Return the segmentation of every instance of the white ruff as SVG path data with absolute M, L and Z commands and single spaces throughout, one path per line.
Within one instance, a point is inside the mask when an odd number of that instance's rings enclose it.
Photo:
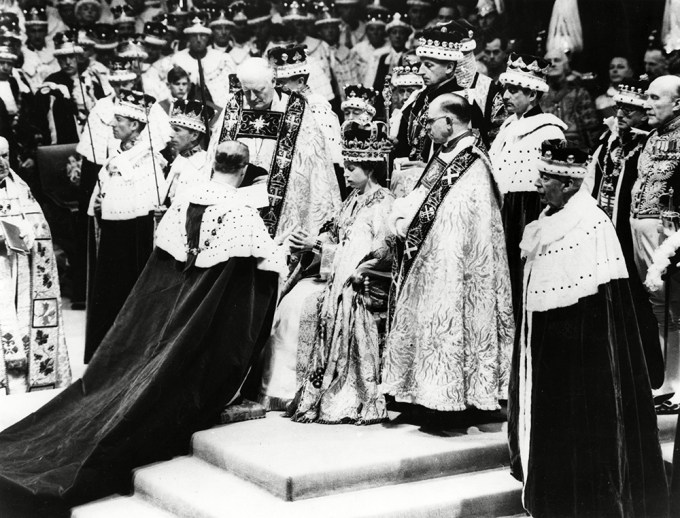
M 570 306 L 577 303 L 582 298 L 596 294 L 599 286 L 616 279 L 626 279 L 628 275 L 621 249 L 613 224 L 588 193 L 579 190 L 561 210 L 550 216 L 546 216 L 547 208 L 543 211 L 538 220 L 527 225 L 520 245 L 522 256 L 528 258 L 524 268 L 525 290 L 525 311 L 531 312 L 548 310 Z
M 260 216 L 256 210 L 246 205 L 235 188 L 214 182 L 205 182 L 200 184 L 185 197 L 172 205 L 159 224 L 156 234 L 156 246 L 166 251 L 178 261 L 187 262 L 187 246 L 186 221 L 187 210 L 191 202 L 207 206 L 201 222 L 199 241 L 200 251 L 197 256 L 195 266 L 202 268 L 208 268 L 228 260 L 233 257 L 254 257 L 258 259 L 258 269 L 276 272 L 283 276 L 287 271 L 282 249 L 276 245 L 269 235 Z
M 537 162 L 540 156 L 541 147 L 543 140 L 557 139 L 564 140 L 563 132 L 568 127 L 561 120 L 551 114 L 539 114 L 518 119 L 514 113 L 505 121 L 492 145 L 489 155 L 493 165 L 493 174 L 501 193 L 535 191 L 534 183 L 538 177 Z

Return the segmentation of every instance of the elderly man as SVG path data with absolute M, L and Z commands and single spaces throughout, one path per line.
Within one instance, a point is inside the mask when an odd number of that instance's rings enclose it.
M 613 99 L 616 104 L 616 126 L 604 134 L 590 164 L 589 178 L 594 180 L 593 194 L 599 205 L 611 219 L 615 227 L 629 274 L 629 282 L 652 388 L 659 388 L 663 382 L 664 368 L 658 325 L 649 300 L 649 295 L 637 270 L 630 221 L 631 191 L 638 177 L 638 161 L 648 133 L 648 118 L 644 106 L 647 100 L 647 82 L 631 82 L 619 86 Z
M 680 138 L 680 78 L 673 76 L 662 76 L 652 82 L 647 92 L 648 98 L 645 104 L 649 124 L 654 130 L 646 141 L 638 159 L 638 178 L 633 186 L 630 224 L 632 233 L 634 256 L 640 278 L 645 279 L 653 255 L 663 238 L 658 232 L 662 212 L 670 207 L 676 211 L 680 205 L 680 160 L 677 149 Z M 680 274 L 676 272 L 667 279 L 667 287 L 670 291 L 669 308 L 665 303 L 665 290 L 651 293 L 650 300 L 659 325 L 660 336 L 667 354 L 664 383 L 658 391 L 658 411 L 662 413 L 680 413 Z M 667 313 L 671 319 L 666 323 Z M 669 328 L 666 336 L 665 325 Z
M 382 390 L 397 400 L 439 411 L 463 411 L 469 408 L 485 411 L 499 410 L 499 400 L 506 398 L 514 330 L 509 275 L 498 199 L 495 194 L 490 163 L 478 140 L 469 130 L 472 107 L 466 99 L 456 94 L 446 94 L 437 98 L 428 106 L 425 124 L 432 139 L 440 147 L 427 166 L 416 188 L 406 197 L 395 201 L 390 220 L 398 237 L 396 273 L 391 294 L 391 325 L 385 346 Z
M 338 183 L 335 177 L 331 153 L 327 146 L 326 141 L 305 99 L 297 92 L 286 93 L 276 89 L 275 72 L 266 60 L 259 58 L 251 58 L 244 61 L 237 70 L 237 76 L 243 88 L 226 98 L 225 108 L 214 128 L 208 152 L 208 159 L 212 158 L 219 143 L 230 140 L 237 140 L 247 145 L 250 151 L 250 163 L 268 172 L 267 189 L 270 203 L 260 211 L 272 236 L 281 237 L 297 228 L 315 236 L 323 224 L 337 212 L 341 203 Z
M 181 197 L 202 180 L 210 180 L 204 174 L 207 155 L 201 144 L 206 134 L 208 127 L 208 123 L 214 115 L 214 110 L 198 101 L 190 100 L 176 100 L 172 108 L 170 121 L 173 131 L 171 141 L 173 148 L 177 155 L 171 166 L 167 179 L 168 184 L 167 201 L 173 201 Z
M 502 211 L 513 295 L 513 306 L 516 317 L 521 309 L 523 268 L 519 245 L 526 225 L 537 218 L 541 211 L 540 199 L 533 186 L 538 176 L 536 165 L 543 140 L 557 139 L 564 140 L 565 124 L 552 114 L 543 113 L 539 104 L 540 97 L 549 90 L 546 81 L 547 62 L 537 56 L 512 54 L 508 62 L 508 70 L 500 76 L 500 82 L 504 87 L 503 101 L 510 115 L 503 124 L 490 150 L 490 157 L 494 170 L 494 176 L 504 201 Z
M 568 56 L 564 52 L 557 50 L 551 50 L 544 57 L 550 64 L 547 75 L 549 90 L 540 100 L 541 109 L 545 112 L 554 114 L 568 126 L 564 133 L 569 144 L 587 151 L 592 151 L 596 146 L 601 130 L 601 122 L 590 94 L 582 87 L 569 80 L 568 76 L 571 70 Z
M 63 387 L 71 382 L 71 373 L 63 326 L 59 280 L 49 227 L 39 206 L 28 187 L 9 167 L 9 146 L 7 140 L 0 136 L 0 335 L 2 342 L 0 349 L 0 388 L 10 394 L 48 387 Z
M 508 409 L 512 474 L 524 484 L 522 496 L 524 508 L 534 517 L 667 517 L 667 488 L 648 376 L 628 285 L 625 263 L 612 222 L 581 184 L 587 173 L 587 154 L 575 148 L 563 148 L 548 142 L 543 145 L 536 185 L 543 202 L 547 204 L 539 219 L 527 225 L 521 247 L 526 261 L 524 275 L 525 294 L 514 357 Z
M 207 46 L 212 32 L 199 18 L 195 18 L 190 27 L 185 28 L 183 32 L 188 38 L 188 44 L 187 48 L 176 53 L 173 58 L 173 66 L 178 66 L 185 70 L 189 73 L 191 82 L 201 88 L 205 87 L 207 91 L 203 91 L 203 97 L 199 97 L 203 102 L 212 101 L 219 106 L 222 107 L 229 92 L 229 75 L 235 71 L 236 66 L 230 55 Z
M 98 180 L 91 198 L 88 214 L 95 218 L 100 230 L 93 283 L 87 309 L 85 363 L 89 361 L 111 326 L 142 270 L 153 248 L 154 212 L 161 204 L 167 189 L 163 171 L 165 161 L 156 149 L 151 150 L 148 140 L 140 138 L 148 123 L 148 113 L 156 99 L 137 91 L 121 90 L 115 109 L 114 137 L 120 140 L 120 153 L 109 158 L 100 170 Z

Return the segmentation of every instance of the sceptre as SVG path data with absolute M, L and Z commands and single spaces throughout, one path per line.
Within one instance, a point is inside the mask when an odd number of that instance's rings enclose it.
M 392 93 L 391 74 L 386 74 L 382 94 L 385 112 L 385 123 L 387 136 L 390 137 L 390 107 L 392 103 Z M 386 165 L 386 180 L 387 188 L 390 189 L 391 178 L 390 156 L 388 152 L 385 157 Z

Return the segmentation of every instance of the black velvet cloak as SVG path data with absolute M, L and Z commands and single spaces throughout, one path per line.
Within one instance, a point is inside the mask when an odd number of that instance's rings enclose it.
M 532 381 L 529 477 L 525 477 L 521 462 L 518 424 L 519 402 L 520 346 L 515 347 L 509 397 L 509 433 L 512 475 L 525 482 L 524 507 L 536 518 L 667 517 L 667 487 L 648 375 L 627 280 L 619 279 L 600 285 L 598 293 L 579 299 L 575 305 L 533 313 L 532 339 L 528 347 L 531 352 Z
M 188 452 L 191 434 L 214 425 L 220 412 L 238 391 L 252 362 L 259 354 L 270 332 L 277 294 L 278 273 L 258 269 L 255 257 L 234 257 L 209 268 L 198 268 L 178 262 L 166 252 L 157 248 L 109 332 L 98 349 L 83 377 L 42 408 L 0 434 L 0 514 L 3 518 L 67 516 L 69 507 L 116 492 L 124 492 L 130 488 L 131 470 L 136 467 Z M 197 236 L 197 212 L 190 209 L 186 234 Z

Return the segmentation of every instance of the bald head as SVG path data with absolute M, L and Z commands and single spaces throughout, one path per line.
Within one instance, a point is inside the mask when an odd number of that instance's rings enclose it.
M 270 65 L 268 61 L 262 58 L 247 58 L 237 69 L 237 76 L 242 86 L 246 102 L 249 108 L 257 110 L 264 110 L 269 109 L 275 94 L 275 71 Z
M 664 75 L 654 80 L 650 85 L 647 92 L 648 98 L 645 104 L 645 108 L 648 116 L 650 126 L 654 128 L 660 127 L 664 125 L 680 113 L 680 77 L 669 75 Z
M 9 158 L 9 144 L 6 138 L 2 137 L 0 137 L 0 157 L 7 159 Z
M 471 118 L 472 109 L 470 103 L 462 96 L 450 93 L 436 97 L 430 104 L 427 111 L 427 117 L 425 123 L 431 139 L 437 144 L 444 144 L 462 132 L 468 129 Z

